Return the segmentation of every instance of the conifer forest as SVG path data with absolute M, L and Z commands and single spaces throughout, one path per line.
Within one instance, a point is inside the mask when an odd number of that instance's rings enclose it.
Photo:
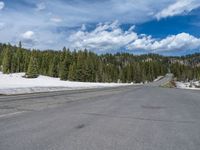
M 174 74 L 175 78 L 179 81 L 200 80 L 200 54 L 196 54 L 179 57 L 171 57 L 163 56 L 156 54 L 135 55 L 126 53 L 106 54 L 97 54 L 88 50 L 69 50 L 64 47 L 61 51 L 45 50 L 31 50 L 23 48 L 21 42 L 20 42 L 18 46 L 13 46 L 9 44 L 0 44 L 0 70 L 5 74 L 21 72 L 26 72 L 26 78 L 35 78 L 39 75 L 44 75 L 54 77 L 58 77 L 62 80 L 76 81 L 89 82 L 107 82 L 138 83 L 152 81 L 159 76 L 163 76 L 170 72 Z

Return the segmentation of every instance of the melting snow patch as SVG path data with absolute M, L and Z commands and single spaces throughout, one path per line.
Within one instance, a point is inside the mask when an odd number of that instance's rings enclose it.
M 38 78 L 32 79 L 24 78 L 25 73 L 19 73 L 7 74 L 3 74 L 1 71 L 0 74 L 0 94 L 22 94 L 26 93 L 43 92 L 55 91 L 66 90 L 85 89 L 94 88 L 113 87 L 122 86 L 126 86 L 131 84 L 112 83 L 100 83 L 82 82 L 62 81 L 58 78 L 54 78 L 46 76 L 39 76 Z
M 199 86 L 200 88 L 200 81 L 195 81 L 197 82 L 176 82 L 176 84 L 177 88 L 184 89 L 198 90 L 200 90 Z

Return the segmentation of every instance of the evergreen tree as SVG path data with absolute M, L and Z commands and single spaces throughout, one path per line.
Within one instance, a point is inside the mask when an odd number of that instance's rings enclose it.
M 66 50 L 66 49 L 64 46 L 62 54 L 60 59 L 61 59 L 60 67 L 59 71 L 59 75 L 61 80 L 67 80 L 68 78 L 69 68 L 71 63 L 72 57 L 71 59 L 71 54 L 69 50 L 70 49 Z
M 85 64 L 85 60 L 84 62 L 85 58 L 83 52 L 80 52 L 79 50 L 77 58 L 76 74 L 76 80 L 79 81 L 84 81 L 85 72 L 84 68 Z
M 69 61 L 68 57 L 65 57 L 65 58 L 61 65 L 60 75 L 60 79 L 63 80 L 67 80 L 68 78 L 69 69 L 70 63 L 70 59 Z
M 14 56 L 18 57 L 16 59 L 16 72 L 22 72 L 23 70 L 23 62 L 22 64 L 23 59 L 22 46 L 22 44 L 20 40 L 19 45 L 16 51 L 16 55 Z
M 51 77 L 58 77 L 59 72 L 58 67 L 59 61 L 57 56 L 56 55 L 53 59 L 53 60 L 50 65 L 49 74 Z
M 19 64 L 16 62 L 18 62 L 18 58 L 17 53 L 13 53 L 11 65 L 11 71 L 9 72 L 20 72 L 18 70 Z
M 69 69 L 68 78 L 70 81 L 75 81 L 76 79 L 76 64 L 74 61 L 74 63 L 70 65 Z
M 36 59 L 33 55 L 30 60 L 30 61 L 26 75 L 27 78 L 37 78 L 38 76 L 38 66 L 37 57 Z
M 2 61 L 3 73 L 7 74 L 10 73 L 11 73 L 11 63 L 12 59 L 11 61 L 12 56 L 11 55 L 11 51 L 8 46 L 7 48 L 6 46 L 5 52 L 4 50 L 3 63 Z

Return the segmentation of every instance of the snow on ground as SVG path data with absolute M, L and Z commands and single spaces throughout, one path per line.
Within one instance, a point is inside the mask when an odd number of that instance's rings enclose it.
M 165 77 L 163 76 L 159 76 L 153 81 L 156 82 L 162 79 L 163 78 Z
M 23 75 L 24 77 L 25 73 L 19 73 L 7 74 L 3 74 L 1 71 L 0 74 L 0 94 L 22 94 L 26 93 L 43 92 L 55 91 L 66 90 L 82 89 L 95 88 L 111 87 L 122 86 L 130 85 L 131 84 L 112 83 L 98 83 L 82 82 L 62 81 L 58 78 L 54 78 L 46 76 L 39 76 L 38 78 L 32 79 L 23 78 Z
M 200 88 L 197 87 L 200 87 L 200 81 L 195 81 L 197 82 L 176 82 L 176 84 L 177 88 L 184 89 L 198 90 L 200 90 Z

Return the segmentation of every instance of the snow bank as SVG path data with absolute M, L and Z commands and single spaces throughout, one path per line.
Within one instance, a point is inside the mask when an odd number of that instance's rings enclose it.
M 123 86 L 130 85 L 130 84 L 110 83 L 98 83 L 82 82 L 62 81 L 58 78 L 54 78 L 46 76 L 39 76 L 38 78 L 32 79 L 24 78 L 22 77 L 26 74 L 24 73 L 19 73 L 7 74 L 3 74 L 1 71 L 0 74 L 0 94 L 19 94 L 26 93 L 43 92 L 54 91 L 67 90 L 80 89 L 97 88 L 110 87 Z
M 200 90 L 200 88 L 197 88 L 197 86 L 200 86 L 200 82 L 198 81 L 194 82 L 176 82 L 176 84 L 177 88 L 184 89 L 198 90 Z

